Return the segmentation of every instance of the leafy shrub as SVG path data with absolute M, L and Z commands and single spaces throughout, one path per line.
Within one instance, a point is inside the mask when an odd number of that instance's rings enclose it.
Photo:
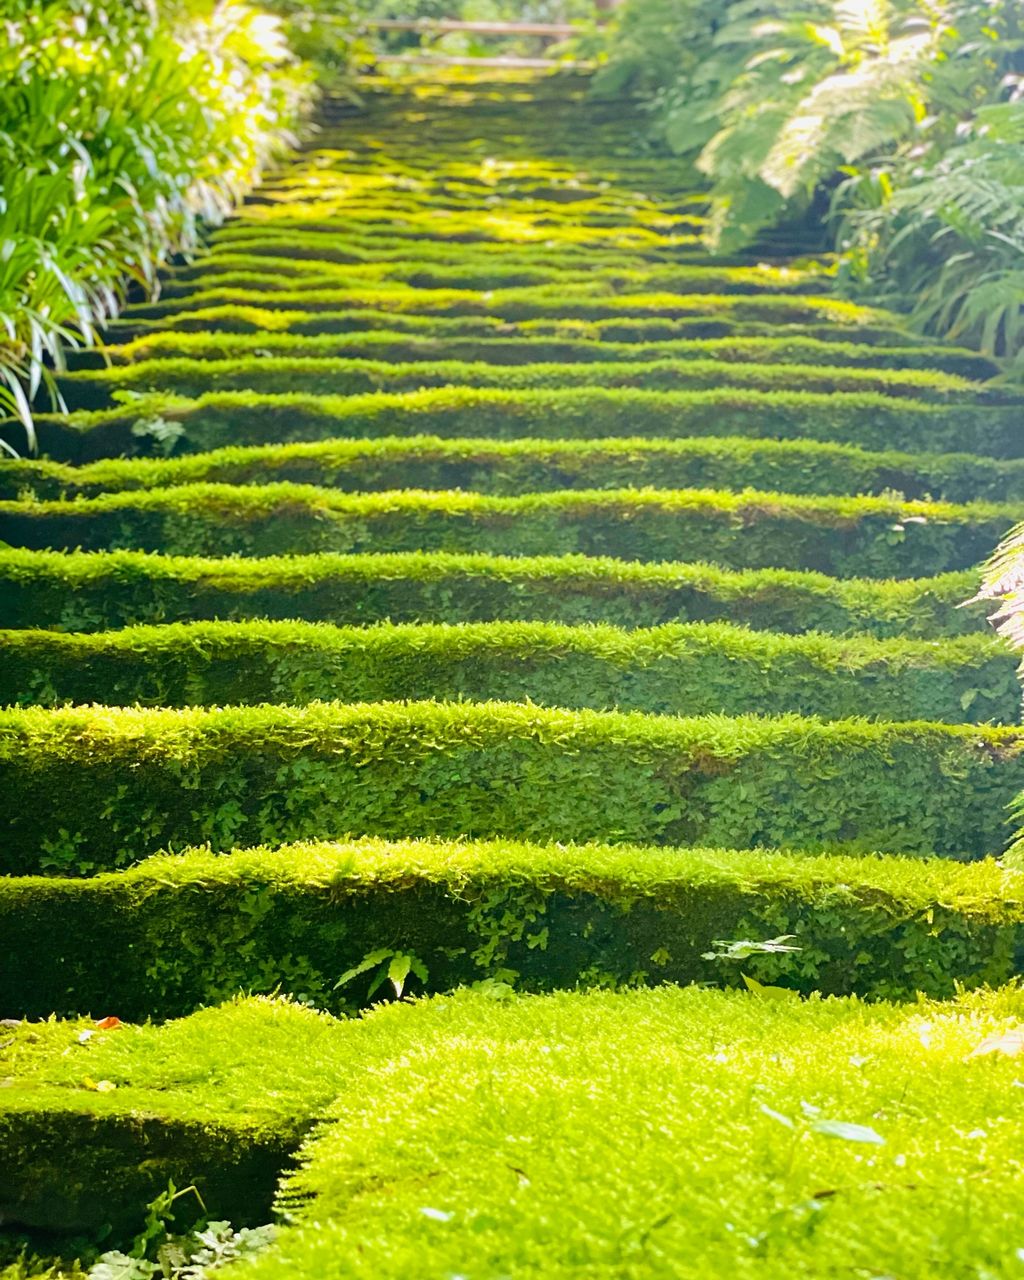
M 657 108 L 663 136 L 711 181 L 711 242 L 724 250 L 746 245 L 777 221 L 803 216 L 812 225 L 833 204 L 836 240 L 850 287 L 874 299 L 909 306 L 919 327 L 978 345 L 990 354 L 1016 358 L 1024 340 L 1021 216 L 1024 180 L 1020 159 L 1024 106 L 1020 95 L 1019 10 L 1013 0 L 948 0 L 934 6 L 910 0 L 865 4 L 813 0 L 798 10 L 784 0 L 735 0 L 723 10 L 697 4 L 667 5 L 632 0 L 603 80 L 610 91 L 632 80 Z
M 112 6 L 97 0 L 16 0 L 5 9 L 5 37 L 0 53 L 0 238 L 7 247 L 0 261 L 0 314 L 3 318 L 0 369 L 12 407 L 31 432 L 28 396 L 39 386 L 46 357 L 60 366 L 67 344 L 90 343 L 123 302 L 129 283 L 155 291 L 158 272 L 173 254 L 196 247 L 198 220 L 217 221 L 234 206 L 287 137 L 307 94 L 306 82 L 291 60 L 278 23 L 241 0 L 157 9 L 139 0 Z

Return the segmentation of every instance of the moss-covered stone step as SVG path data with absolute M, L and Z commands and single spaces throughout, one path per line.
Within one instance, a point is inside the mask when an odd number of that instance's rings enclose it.
M 514 366 L 547 362 L 588 363 L 598 366 L 593 376 L 600 377 L 605 364 L 711 360 L 730 363 L 886 370 L 941 371 L 980 381 L 998 373 L 995 364 L 980 354 L 952 347 L 920 345 L 887 348 L 865 343 L 794 337 L 743 337 L 636 342 L 538 335 L 505 336 L 408 334 L 388 330 L 312 335 L 270 332 L 239 334 L 171 330 L 146 334 L 130 342 L 87 353 L 96 369 L 106 360 L 119 364 L 166 358 L 220 360 L 261 353 L 282 357 L 338 357 L 402 362 L 455 361 Z
M 860 326 L 901 326 L 895 314 L 828 296 L 749 295 L 645 291 L 611 293 L 598 286 L 579 285 L 569 289 L 557 285 L 496 290 L 420 289 L 396 283 L 388 288 L 318 289 L 314 294 L 284 290 L 266 294 L 242 288 L 197 290 L 187 298 L 135 305 L 126 311 L 127 319 L 150 319 L 222 303 L 251 304 L 270 310 L 299 310 L 312 313 L 361 308 L 441 316 L 494 315 L 513 321 L 546 318 L 592 320 L 627 317 L 677 319 L 689 317 L 717 317 L 764 323 L 845 325 L 853 336 Z
M 818 293 L 828 286 L 823 273 L 764 265 L 725 267 L 701 264 L 606 267 L 599 262 L 552 266 L 541 263 L 511 264 L 484 260 L 451 262 L 416 261 L 413 253 L 403 262 L 384 261 L 343 264 L 306 259 L 222 253 L 200 258 L 195 264 L 174 272 L 161 289 L 161 298 L 185 298 L 204 289 L 239 287 L 264 291 L 309 291 L 401 283 L 420 289 L 454 289 L 487 290 L 557 286 L 571 291 L 583 285 L 588 292 L 603 286 L 610 293 L 666 292 L 752 295 Z M 386 203 L 375 215 L 387 218 L 391 211 Z
M 831 1275 L 846 1267 L 925 1280 L 927 1268 L 953 1269 L 964 1251 L 961 1218 L 965 1181 L 984 1197 L 986 1210 L 971 1238 L 971 1256 L 993 1275 L 1013 1274 L 1020 1181 L 1013 1158 L 1021 1129 L 1009 1104 L 1017 1065 L 1009 1049 L 1022 1014 L 1020 992 L 1010 989 L 906 1005 L 764 999 L 750 993 L 664 988 L 655 991 L 570 993 L 510 1000 L 496 987 L 379 1009 L 362 1019 L 339 1022 L 280 1001 L 251 1000 L 204 1011 L 178 1023 L 105 1032 L 77 1023 L 27 1024 L 12 1033 L 23 1056 L 3 1101 L 5 1200 L 47 1224 L 117 1222 L 129 1233 L 142 1227 L 144 1202 L 174 1182 L 197 1185 L 215 1215 L 231 1210 L 229 1160 L 246 1151 L 246 1122 L 290 1137 L 323 1118 L 277 1198 L 291 1223 L 249 1268 L 255 1280 L 331 1280 L 470 1273 L 474 1265 L 509 1274 L 577 1275 L 581 1267 L 612 1273 L 635 1254 L 646 1272 L 665 1259 L 683 1280 L 728 1272 L 746 1280 L 764 1276 L 763 1239 L 793 1275 Z M 178 1135 L 204 1105 L 198 1142 L 156 1159 L 144 1140 L 146 1126 Z M 235 1221 L 265 1219 L 269 1178 L 248 1185 L 235 1178 L 236 1192 L 253 1192 Z M 82 1081 L 90 1070 L 117 1088 L 98 1094 Z M 233 1151 L 215 1143 L 218 1123 L 239 1136 Z M 721 1228 L 723 1215 L 744 1222 L 742 1234 Z M 628 1149 L 631 1178 L 623 1182 L 621 1158 Z M 659 1089 L 651 1089 L 651 1062 L 658 1063 Z M 922 1230 L 931 1242 L 926 1260 L 919 1249 Z
M 747 994 L 667 988 L 652 992 L 571 994 L 509 1002 L 478 994 L 380 1011 L 363 1026 L 392 1052 L 341 1095 L 280 1200 L 298 1219 L 251 1269 L 252 1280 L 403 1280 L 413 1274 L 571 1277 L 624 1275 L 761 1280 L 766 1276 L 892 1275 L 908 1280 L 956 1274 L 967 1249 L 970 1267 L 996 1277 L 1014 1274 L 1023 1179 L 1014 1159 L 1023 1135 L 1014 1087 L 1021 1069 L 1014 1053 L 1024 1006 L 1015 988 L 940 1004 L 865 1007 L 854 1001 L 771 1001 Z M 981 1209 L 964 1246 L 965 1195 Z
M 0 549 L 0 615 L 9 626 L 89 632 L 132 624 L 208 619 L 302 619 L 346 624 L 386 620 L 452 622 L 511 620 L 608 623 L 625 627 L 649 626 L 671 621 L 739 621 L 755 629 L 800 634 L 812 631 L 929 638 L 990 632 L 985 601 L 963 604 L 978 591 L 979 575 L 973 571 L 898 581 L 835 579 L 822 574 L 781 570 L 735 572 L 703 564 L 626 562 L 603 557 L 532 557 L 407 553 L 348 556 L 325 553 L 305 557 L 223 558 L 176 557 L 135 552 L 59 552 Z
M 345 228 L 341 223 L 318 230 L 303 231 L 294 225 L 253 224 L 236 217 L 209 233 L 206 247 L 210 260 L 237 255 L 343 263 L 397 262 L 414 261 L 446 264 L 452 261 L 451 247 L 445 243 L 404 236 L 401 231 L 382 225 Z M 835 269 L 835 254 L 792 254 L 779 258 L 753 252 L 714 254 L 697 245 L 688 252 L 679 247 L 620 249 L 605 249 L 569 244 L 554 246 L 497 241 L 484 244 L 463 246 L 459 252 L 459 262 L 516 263 L 562 268 L 588 263 L 611 268 L 643 268 L 649 265 L 735 267 L 767 266 L 827 274 Z M 452 192 L 478 188 L 477 180 L 443 175 L 434 182 L 428 177 L 413 181 L 418 190 L 432 193 L 433 198 L 444 203 Z M 564 202 L 571 199 L 580 188 L 565 185 L 565 179 L 556 178 L 547 184 L 548 199 Z
M 1002 853 L 1010 836 L 1006 809 L 1024 788 L 1024 729 L 753 716 L 680 718 L 632 713 L 558 710 L 511 703 L 414 702 L 171 709 L 97 707 L 0 710 L 0 783 L 9 806 L 8 843 L 0 855 L 0 874 L 45 872 L 80 875 L 120 867 L 156 850 L 209 842 L 212 848 L 368 833 L 397 837 L 505 836 L 539 841 L 590 840 L 864 853 L 878 849 L 967 860 Z
M 1016 657 L 998 637 L 981 634 L 941 641 L 777 635 L 727 624 L 670 624 L 650 630 L 513 622 L 450 624 L 379 624 L 366 627 L 265 621 L 169 623 L 96 633 L 65 634 L 46 630 L 0 630 L 0 704 L 59 706 L 68 703 L 170 706 L 418 699 L 528 700 L 539 705 L 684 714 L 798 713 L 832 720 L 860 716 L 892 720 L 1018 723 L 1021 703 Z
M 81 462 L 118 454 L 203 451 L 226 446 L 431 434 L 446 438 L 474 437 L 496 440 L 642 438 L 665 440 L 704 437 L 813 440 L 883 451 L 897 447 L 908 452 L 960 452 L 1014 459 L 1024 456 L 1024 438 L 1019 429 L 1020 409 L 1013 404 L 937 403 L 892 397 L 872 391 L 826 393 L 732 389 L 657 392 L 630 388 L 583 387 L 536 390 L 443 387 L 417 391 L 346 396 L 213 390 L 193 398 L 165 393 L 140 396 L 114 408 L 68 415 L 38 415 L 37 430 L 43 452 L 54 459 Z M 9 423 L 5 433 L 14 439 L 14 425 Z
M 1019 405 L 1017 392 L 987 387 L 952 374 L 928 370 L 878 370 L 856 367 L 722 362 L 707 359 L 595 364 L 548 363 L 499 366 L 479 361 L 416 361 L 409 363 L 336 357 L 299 357 L 259 354 L 231 359 L 153 358 L 111 369 L 85 369 L 60 376 L 59 389 L 70 410 L 109 408 L 116 393 L 132 390 L 194 396 L 217 390 L 279 395 L 299 386 L 310 395 L 354 395 L 377 391 L 392 393 L 453 386 L 533 390 L 579 387 L 630 388 L 647 391 L 746 391 L 839 394 L 864 392 L 897 399 L 955 404 L 972 403 Z
M 0 531 L 10 545 L 36 549 L 141 550 L 178 554 L 361 553 L 417 550 L 521 555 L 556 554 L 612 555 L 628 560 L 702 559 L 733 569 L 785 568 L 823 572 L 839 577 L 925 576 L 968 568 L 981 562 L 1022 515 L 1013 505 L 899 502 L 887 497 L 798 497 L 750 490 L 739 494 L 726 490 L 574 490 L 506 497 L 447 491 L 402 490 L 365 494 L 281 482 L 263 485 L 205 484 L 109 493 L 75 500 L 0 500 Z
M 641 438 L 560 441 L 388 436 L 362 440 L 337 440 L 225 447 L 207 452 L 162 458 L 112 458 L 76 466 L 49 460 L 0 458 L 0 497 L 7 499 L 96 497 L 104 493 L 157 489 L 204 482 L 249 485 L 288 482 L 334 488 L 349 493 L 408 488 L 449 489 L 510 496 L 527 492 L 635 487 L 745 489 L 759 486 L 792 495 L 899 495 L 911 499 L 932 498 L 957 503 L 978 501 L 1024 503 L 1024 459 L 1002 460 L 967 454 L 914 454 L 863 450 L 856 446 L 809 441 L 703 437 L 663 440 Z
M 370 307 L 337 308 L 319 312 L 271 309 L 257 305 L 227 302 L 147 319 L 131 316 L 110 322 L 107 333 L 120 341 L 152 333 L 175 332 L 289 333 L 311 335 L 385 331 L 429 336 L 544 336 L 628 342 L 651 342 L 683 339 L 702 340 L 739 337 L 812 339 L 830 343 L 871 345 L 882 349 L 931 346 L 929 339 L 909 333 L 892 317 L 888 323 L 859 323 L 853 332 L 849 325 L 828 320 L 809 324 L 746 320 L 729 314 L 681 316 L 613 316 L 591 319 L 551 316 L 525 320 L 510 320 L 491 314 L 448 316 L 396 312 Z
M 169 1180 L 179 1189 L 194 1187 L 198 1195 L 186 1194 L 174 1206 L 178 1224 L 205 1216 L 253 1225 L 268 1221 L 277 1180 L 314 1120 L 343 1089 L 354 1064 L 345 1051 L 346 1025 L 283 1000 L 250 1000 L 200 1012 L 185 1021 L 159 1026 L 98 1027 L 91 1018 L 67 1022 L 41 1021 L 5 1026 L 0 1048 L 0 1150 L 0 1202 L 5 1230 L 24 1228 L 98 1238 L 104 1229 L 123 1240 L 142 1230 L 146 1205 L 167 1190 Z M 117 983 L 97 995 L 96 1018 L 127 1016 Z M 30 917 L 20 912 L 16 918 L 21 929 Z M 0 894 L 10 893 L 10 884 L 0 881 Z M 17 1006 L 5 995 L 5 1012 Z
M 45 877 L 0 878 L 0 920 L 9 954 L 0 973 L 0 1007 L 19 1016 L 42 1017 L 53 1012 L 165 1019 L 243 992 L 283 993 L 339 1012 L 384 996 L 377 981 L 388 957 L 346 981 L 338 981 L 378 950 L 416 957 L 419 968 L 405 975 L 410 992 L 442 991 L 458 985 L 502 981 L 529 990 L 664 982 L 743 985 L 743 976 L 801 991 L 883 998 L 953 995 L 957 986 L 1005 982 L 1017 973 L 1024 939 L 1024 875 L 987 862 L 968 865 L 885 856 L 819 858 L 782 852 L 491 842 L 380 841 L 367 839 L 210 853 L 204 849 L 151 857 L 126 871 L 73 880 Z M 775 937 L 791 934 L 796 951 L 718 957 L 719 940 Z

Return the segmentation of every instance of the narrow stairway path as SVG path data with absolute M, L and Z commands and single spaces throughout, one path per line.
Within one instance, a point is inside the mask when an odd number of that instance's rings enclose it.
M 371 89 L 358 116 L 327 103 L 321 129 L 148 305 L 128 309 L 104 361 L 84 356 L 62 382 L 73 413 L 40 421 L 44 460 L 0 461 L 1 776 L 12 832 L 0 856 L 0 1013 L 86 1015 L 167 1020 L 243 992 L 279 992 L 338 1012 L 364 1001 L 375 970 L 418 992 L 478 982 L 530 991 L 646 983 L 766 984 L 839 995 L 939 997 L 1016 974 L 1024 927 L 1018 872 L 995 862 L 1011 838 L 1007 807 L 1024 786 L 1016 660 L 971 605 L 977 565 L 1024 512 L 1022 405 L 978 355 L 910 336 L 899 317 L 836 299 L 828 261 L 774 256 L 714 261 L 700 249 L 703 201 L 641 144 L 629 109 L 591 104 L 574 78 L 452 80 Z M 209 1177 L 225 1213 L 265 1210 L 286 1155 L 335 1098 L 350 1054 L 379 1053 L 402 1008 L 381 1015 L 383 1031 L 326 1031 L 297 1009 L 255 1001 L 142 1032 L 103 1069 L 141 1092 L 102 1102 L 107 1122 L 145 1107 L 168 1147 L 149 1169 L 98 1196 L 111 1222 L 163 1177 Z M 69 1091 L 57 1030 L 19 1088 L 0 1099 L 0 1132 L 20 1154 L 0 1202 L 30 1226 L 87 1226 L 98 1211 L 87 1195 L 47 1206 L 60 1160 L 40 1137 L 58 1110 L 94 1133 L 96 1090 Z M 226 1095 L 217 1144 L 195 1136 L 208 1097 L 148 1046 L 212 1034 L 235 1053 L 256 1044 L 281 1088 L 273 1116 L 251 1103 L 251 1075 Z M 696 1038 L 710 1018 L 746 1025 L 740 997 L 708 992 L 605 995 L 642 1039 L 665 1000 Z M 806 1014 L 774 1010 L 777 1029 L 827 1061 L 813 1000 Z M 497 1038 L 522 1036 L 539 1003 L 520 999 L 496 1016 Z M 786 936 L 800 949 L 715 956 L 721 941 Z M 318 1245 L 302 1240 L 278 1274 L 326 1275 Z M 469 996 L 437 1035 L 481 1035 Z M 604 1004 L 584 1063 L 618 1043 Z M 145 1141 L 120 1129 L 114 1146 L 135 1171 Z M 309 1047 L 310 1071 L 287 1067 L 287 1036 Z M 903 1036 L 892 1010 L 879 1014 L 877 1037 Z M 309 1169 L 342 1159 L 328 1135 Z M 322 1193 L 307 1170 L 290 1194 Z M 855 1003 L 848 1024 L 872 1040 Z

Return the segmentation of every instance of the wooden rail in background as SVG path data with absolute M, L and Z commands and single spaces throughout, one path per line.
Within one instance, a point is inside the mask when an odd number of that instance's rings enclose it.
M 538 57 L 534 58 L 510 55 L 492 57 L 464 55 L 442 55 L 425 52 L 421 54 L 376 54 L 376 62 L 411 65 L 454 66 L 467 66 L 483 68 L 522 70 L 536 69 L 540 70 L 557 67 L 569 70 L 590 68 L 591 64 L 577 61 Z
M 554 23 L 517 23 L 431 19 L 406 20 L 402 19 L 366 19 L 359 24 L 369 29 L 418 32 L 425 34 L 442 34 L 459 32 L 508 36 L 538 36 L 556 39 L 570 37 L 582 28 L 574 24 Z
M 574 35 L 583 29 L 575 23 L 559 22 L 470 22 L 449 18 L 366 18 L 359 25 L 366 31 L 410 31 L 422 36 L 446 36 L 459 31 L 471 36 L 537 37 L 545 46 Z M 472 67 L 507 68 L 515 70 L 543 70 L 550 67 L 578 68 L 585 64 L 562 61 L 552 58 L 523 58 L 519 56 L 499 56 L 495 58 L 481 58 L 465 54 L 436 54 L 428 50 L 378 55 L 378 62 L 440 67 Z
M 377 19 L 367 18 L 359 24 L 364 30 L 413 32 L 425 36 L 440 36 L 453 33 L 507 37 L 537 37 L 545 45 L 572 36 L 585 29 L 578 24 L 564 23 L 521 23 L 453 20 L 447 19 Z M 377 61 L 402 64 L 451 66 L 464 65 L 484 68 L 537 69 L 564 67 L 568 69 L 581 68 L 589 64 L 562 61 L 543 57 L 504 56 L 490 57 L 438 54 L 425 49 L 419 52 L 385 53 L 377 55 Z M 606 11 L 615 4 L 616 0 L 598 0 L 597 9 Z

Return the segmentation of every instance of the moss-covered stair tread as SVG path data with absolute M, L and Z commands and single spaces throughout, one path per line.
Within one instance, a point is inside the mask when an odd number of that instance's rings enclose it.
M 337 1011 L 380 997 L 375 975 L 337 985 L 340 977 L 382 948 L 415 957 L 420 968 L 410 983 L 417 992 L 498 980 L 528 990 L 656 982 L 716 984 L 777 980 L 779 955 L 715 958 L 722 939 L 793 934 L 799 948 L 785 964 L 787 985 L 801 992 L 860 993 L 872 999 L 954 995 L 956 987 L 1008 981 L 1024 944 L 1024 876 L 988 860 L 974 864 L 884 856 L 809 856 L 782 852 L 611 845 L 532 845 L 512 840 L 459 842 L 362 839 L 215 853 L 206 848 L 147 858 L 129 870 L 72 880 L 49 875 L 0 880 L 0 925 L 12 951 L 0 974 L 0 1001 L 36 1018 L 57 1009 L 101 1012 L 114 992 L 123 1017 L 172 1017 L 243 991 L 283 993 Z
M 878 850 L 969 859 L 1001 853 L 1006 843 L 1006 808 L 1024 787 L 1024 728 L 726 715 L 685 717 L 543 708 L 515 703 L 426 702 L 166 709 L 88 707 L 0 711 L 0 784 L 11 806 L 10 843 L 0 867 L 6 873 L 46 870 L 79 874 L 122 866 L 151 851 L 207 841 L 220 850 L 235 844 L 373 833 L 391 836 L 491 836 L 751 847 L 767 845 L 802 851 L 868 852 Z
M 374 624 L 362 627 L 262 620 L 253 622 L 164 623 L 96 633 L 38 630 L 1 630 L 0 703 L 27 705 L 110 702 L 162 706 L 287 703 L 334 699 L 348 702 L 435 698 L 454 700 L 528 700 L 540 705 L 682 714 L 798 713 L 833 720 L 861 716 L 898 720 L 1017 723 L 1021 706 L 1016 657 L 998 637 L 980 633 L 942 640 L 851 638 L 757 632 L 726 623 L 667 624 L 650 630 L 528 622 Z
M 104 1026 L 120 1020 L 114 993 L 97 1009 L 100 1025 L 85 1017 L 68 1022 L 28 1022 L 5 1028 L 0 1053 L 0 1148 L 0 1205 L 6 1230 L 26 1227 L 58 1233 L 95 1232 L 103 1227 L 132 1231 L 141 1224 L 141 1208 L 173 1183 L 179 1188 L 194 1186 L 202 1201 L 184 1197 L 185 1216 L 225 1216 L 239 1223 L 266 1221 L 278 1177 L 315 1119 L 346 1085 L 345 1025 L 283 1000 L 252 1000 L 203 1011 L 186 1020 L 161 1026 Z

